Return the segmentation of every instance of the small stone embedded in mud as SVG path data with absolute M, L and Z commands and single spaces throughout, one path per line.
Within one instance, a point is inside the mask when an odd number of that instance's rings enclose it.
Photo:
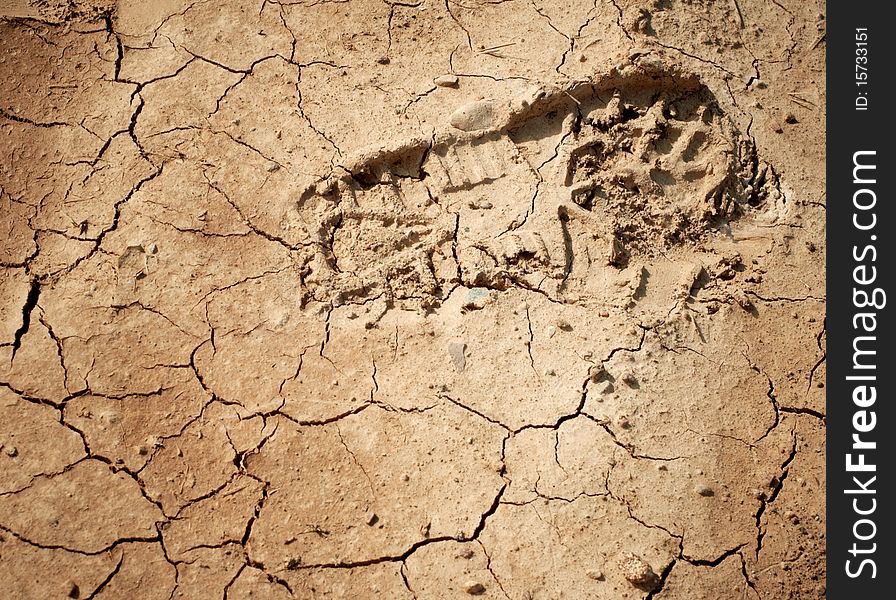
M 646 34 L 650 32 L 651 13 L 646 9 L 642 7 L 639 7 L 632 12 L 627 19 L 629 28 L 637 32 Z
M 491 102 L 484 100 L 479 100 L 463 105 L 451 114 L 449 121 L 452 127 L 465 131 L 473 131 L 487 129 L 493 125 L 496 117 L 495 110 Z
M 798 122 L 797 118 L 794 113 L 790 112 L 788 112 L 784 115 L 784 119 L 786 123 L 790 124 L 794 124 Z
M 10 457 L 13 458 L 17 456 L 18 455 L 18 451 L 16 447 L 12 446 L 7 446 L 5 449 L 5 454 Z
M 734 301 L 743 309 L 749 311 L 753 307 L 753 303 L 744 291 L 737 291 L 733 296 Z
M 71 582 L 68 587 L 68 592 L 66 597 L 74 599 L 80 598 L 80 590 L 79 586 L 75 583 Z
M 572 327 L 570 323 L 564 319 L 558 318 L 553 321 L 556 327 L 563 331 L 567 332 L 572 331 Z
M 701 483 L 702 484 L 697 484 L 694 488 L 694 492 L 701 496 L 708 497 L 714 496 L 715 494 L 714 490 L 709 486 L 705 484 Z
M 433 80 L 435 84 L 440 87 L 457 87 L 459 83 L 459 78 L 454 75 L 447 74 L 438 77 Z
M 591 579 L 599 581 L 604 579 L 604 575 L 602 571 L 598 569 L 590 569 L 586 571 L 586 576 Z
M 603 379 L 607 374 L 607 373 L 603 365 L 599 365 L 595 364 L 590 367 L 588 375 L 591 382 L 597 383 Z
M 457 372 L 463 372 L 465 368 L 465 355 L 466 343 L 459 341 L 453 341 L 448 344 L 448 353 Z
M 265 165 L 265 170 L 270 173 L 274 172 L 280 169 L 280 165 L 277 163 L 273 161 L 268 161 Z
M 377 64 L 386 65 L 390 64 L 391 61 L 390 61 L 389 57 L 385 56 L 381 56 L 376 59 Z
M 470 595 L 479 595 L 483 594 L 486 590 L 485 586 L 479 582 L 473 581 L 469 581 L 464 584 L 463 588 L 464 592 Z
M 474 210 L 488 210 L 493 208 L 494 206 L 490 201 L 480 198 L 471 200 L 467 203 L 468 207 Z
M 372 526 L 376 524 L 379 520 L 378 515 L 373 512 L 368 512 L 365 518 L 365 522 L 368 526 Z
M 622 374 L 620 378 L 624 383 L 630 387 L 634 387 L 638 384 L 638 380 L 635 374 L 631 371 L 627 371 Z
M 459 558 L 470 559 L 475 555 L 474 551 L 470 548 L 465 548 L 458 553 Z
M 463 305 L 463 309 L 468 310 L 480 310 L 486 305 L 489 299 L 488 289 L 484 288 L 472 288 L 468 292 Z
M 652 584 L 656 582 L 657 577 L 650 565 L 639 556 L 630 552 L 623 553 L 619 562 L 619 566 L 622 573 L 626 580 L 637 586 L 643 586 Z

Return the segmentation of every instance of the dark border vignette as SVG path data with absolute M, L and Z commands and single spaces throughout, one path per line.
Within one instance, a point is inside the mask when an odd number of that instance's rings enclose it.
M 893 319 L 896 275 L 894 189 L 893 106 L 896 100 L 891 91 L 894 66 L 896 28 L 890 18 L 891 2 L 827 2 L 826 110 L 827 318 L 827 389 L 826 405 L 827 599 L 890 598 L 895 539 L 893 527 L 893 440 L 896 435 L 892 400 L 896 372 Z

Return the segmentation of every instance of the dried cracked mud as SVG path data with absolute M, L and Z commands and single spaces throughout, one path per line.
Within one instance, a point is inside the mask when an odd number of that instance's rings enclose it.
M 0 140 L 0 598 L 214 598 L 779 599 L 824 597 L 824 391 L 825 367 L 824 231 L 824 2 L 785 0 L 585 0 L 52 1 L 0 1 Z

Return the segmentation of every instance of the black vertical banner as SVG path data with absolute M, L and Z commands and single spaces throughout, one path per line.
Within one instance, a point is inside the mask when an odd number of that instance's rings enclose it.
M 893 149 L 894 97 L 891 86 L 896 56 L 896 31 L 890 18 L 893 6 L 890 2 L 828 2 L 827 7 L 827 334 L 827 597 L 832 600 L 893 597 L 891 580 L 896 536 L 893 526 L 896 423 L 893 410 L 896 387 L 894 312 L 896 308 L 896 230 L 894 184 L 896 172 Z

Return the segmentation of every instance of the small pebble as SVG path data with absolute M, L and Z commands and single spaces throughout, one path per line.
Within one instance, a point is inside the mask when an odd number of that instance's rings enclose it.
M 694 492 L 701 496 L 708 497 L 714 496 L 714 490 L 707 485 L 703 484 L 697 484 L 694 488 Z
M 280 169 L 280 165 L 277 163 L 273 161 L 268 161 L 265 165 L 265 170 L 270 173 L 274 172 Z
M 463 591 L 470 595 L 480 595 L 484 593 L 485 589 L 484 585 L 478 582 L 474 581 L 467 581 L 463 586 Z
M 69 585 L 69 590 L 67 594 L 68 598 L 76 599 L 80 597 L 80 588 L 76 583 L 72 582 Z
M 749 310 L 753 305 L 752 301 L 751 301 L 744 291 L 740 291 L 735 293 L 733 298 L 741 308 L 745 310 Z
M 443 75 L 436 78 L 434 80 L 435 85 L 442 87 L 451 87 L 453 88 L 459 86 L 459 79 L 457 76 L 448 74 L 450 75 Z
M 572 331 L 572 327 L 570 323 L 564 319 L 560 318 L 555 320 L 554 323 L 560 330 L 565 331 Z
M 155 254 L 158 252 L 158 248 L 157 244 L 153 243 L 150 243 L 147 247 L 146 249 L 149 254 Z
M 9 446 L 5 448 L 5 452 L 7 456 L 11 457 L 15 457 L 18 455 L 18 451 L 16 447 L 12 446 Z
M 626 580 L 635 585 L 642 586 L 656 581 L 657 577 L 649 564 L 636 554 L 629 552 L 624 552 L 619 563 L 620 569 Z
M 586 576 L 594 580 L 603 580 L 604 576 L 602 571 L 598 569 L 590 569 L 586 571 Z
M 373 512 L 368 512 L 365 518 L 365 523 L 369 526 L 373 526 L 379 521 L 379 517 Z
M 376 59 L 376 63 L 383 65 L 387 65 L 390 63 L 390 59 L 386 56 L 381 56 Z
M 607 373 L 603 365 L 599 365 L 595 364 L 590 367 L 588 375 L 591 382 L 597 383 L 606 376 Z
M 788 112 L 784 115 L 784 119 L 786 123 L 790 124 L 794 124 L 798 122 L 798 121 L 794 113 L 790 112 Z

